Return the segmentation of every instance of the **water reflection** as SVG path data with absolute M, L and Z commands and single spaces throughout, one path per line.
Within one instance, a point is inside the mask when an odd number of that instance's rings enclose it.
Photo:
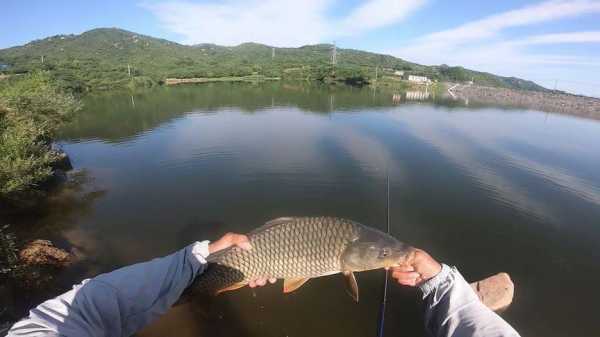
M 594 305 L 586 298 L 599 292 L 593 285 L 600 281 L 597 220 L 600 215 L 600 158 L 591 145 L 600 142 L 600 123 L 530 111 L 469 105 L 410 93 L 417 101 L 395 100 L 393 93 L 380 90 L 267 83 L 263 85 L 214 85 L 161 88 L 147 92 L 115 94 L 87 98 L 85 110 L 74 123 L 62 131 L 63 145 L 77 167 L 86 168 L 99 186 L 109 192 L 94 202 L 89 211 L 64 220 L 70 229 L 62 235 L 88 250 L 92 261 L 79 272 L 86 276 L 172 252 L 193 240 L 213 238 L 226 231 L 246 232 L 272 218 L 294 215 L 327 215 L 345 217 L 383 229 L 385 222 L 385 173 L 390 172 L 394 236 L 427 249 L 444 261 L 458 265 L 468 278 L 475 279 L 506 270 L 516 280 L 517 298 L 505 316 L 525 335 L 588 335 L 593 328 Z M 219 297 L 211 308 L 211 335 L 328 335 L 365 336 L 375 332 L 382 273 L 372 272 L 359 274 L 362 302 L 354 306 L 342 289 L 342 281 L 334 276 L 311 281 L 294 294 L 284 296 L 278 286 L 256 290 L 245 289 Z M 423 334 L 416 292 L 393 286 L 386 334 L 397 336 L 418 336 Z M 148 333 L 176 329 L 180 336 L 198 332 L 196 307 L 177 310 Z M 555 295 L 574 282 L 579 286 L 566 298 L 557 299 Z M 564 310 L 578 312 L 578 319 L 564 320 Z
M 95 203 L 106 196 L 106 191 L 96 185 L 86 170 L 68 172 L 68 181 L 64 184 L 49 190 L 47 198 L 43 199 L 33 208 L 20 209 L 18 213 L 0 214 L 0 223 L 11 224 L 10 230 L 15 232 L 16 236 L 20 242 L 27 242 L 38 239 L 50 239 L 57 247 L 67 250 L 74 254 L 73 262 L 68 271 L 60 273 L 50 267 L 35 267 L 29 268 L 23 280 L 16 282 L 9 280 L 0 287 L 3 295 L 0 300 L 0 317 L 2 322 L 19 320 L 31 308 L 49 297 L 58 295 L 72 285 L 74 278 L 78 278 L 84 275 L 105 270 L 96 267 L 92 257 L 100 253 L 99 245 L 94 245 L 95 238 L 85 242 L 78 241 L 71 233 L 81 232 L 81 220 L 87 218 L 93 210 Z
M 85 140 L 92 136 L 108 141 L 123 141 L 188 113 L 214 113 L 221 110 L 226 111 L 233 107 L 249 114 L 255 114 L 277 108 L 297 107 L 303 111 L 319 114 L 327 114 L 333 112 L 355 111 L 364 108 L 374 109 L 394 106 L 394 94 L 386 91 L 351 88 L 346 86 L 322 87 L 310 85 L 270 84 L 253 85 L 227 84 L 208 84 L 202 86 L 201 90 L 194 86 L 167 87 L 156 90 L 139 92 L 134 95 L 121 92 L 85 97 L 85 113 L 78 115 L 70 127 L 64 130 L 61 137 L 71 140 Z M 413 96 L 419 100 L 427 100 L 431 98 L 430 93 L 410 92 L 402 95 L 408 99 Z M 450 100 L 437 99 L 437 103 L 453 106 L 457 103 Z

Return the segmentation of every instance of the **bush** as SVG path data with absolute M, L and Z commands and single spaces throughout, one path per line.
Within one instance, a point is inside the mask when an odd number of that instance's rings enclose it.
M 36 72 L 4 83 L 0 90 L 0 197 L 10 197 L 16 194 L 34 189 L 42 182 L 48 179 L 52 174 L 51 164 L 57 159 L 57 154 L 51 150 L 51 141 L 55 131 L 68 119 L 70 115 L 80 107 L 78 101 L 71 95 L 60 92 L 56 86 L 45 72 Z
M 10 278 L 13 279 L 18 278 L 21 274 L 23 268 L 20 264 L 17 254 L 18 250 L 15 235 L 8 231 L 8 225 L 0 225 L 0 279 Z
M 52 162 L 56 159 L 50 150 L 50 146 L 48 142 L 48 129 L 30 119 L 23 119 L 18 121 L 10 120 L 5 117 L 0 117 L 2 126 L 0 126 L 0 161 L 2 164 L 0 167 L 0 194 L 7 195 L 24 191 L 36 186 L 36 184 L 48 178 L 52 174 L 51 166 Z
M 133 77 L 130 81 L 128 85 L 129 89 L 142 88 L 148 88 L 152 87 L 157 84 L 155 82 L 152 78 L 145 76 L 140 76 L 136 77 Z

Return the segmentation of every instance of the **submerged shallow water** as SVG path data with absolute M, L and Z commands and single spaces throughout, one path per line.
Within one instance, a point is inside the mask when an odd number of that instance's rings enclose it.
M 132 96 L 125 93 L 88 97 L 85 110 L 61 134 L 61 143 L 77 170 L 84 169 L 87 180 L 82 188 L 93 192 L 79 206 L 69 201 L 47 210 L 37 227 L 38 234 L 68 241 L 80 248 L 87 258 L 76 268 L 62 274 L 64 285 L 128 264 L 168 254 L 196 240 L 213 239 L 227 231 L 246 232 L 275 217 L 327 215 L 348 218 L 385 230 L 385 174 L 390 171 L 392 234 L 403 241 L 426 250 L 443 262 L 457 266 L 468 280 L 476 280 L 504 270 L 512 276 L 516 286 L 514 304 L 502 315 L 525 336 L 590 336 L 599 332 L 595 319 L 598 311 L 593 298 L 600 298 L 600 254 L 596 248 L 600 241 L 600 122 L 538 112 L 440 102 L 393 101 L 392 94 L 344 87 L 329 88 L 273 84 L 255 85 L 220 84 L 157 89 Z M 200 330 L 212 336 L 368 336 L 376 333 L 383 272 L 375 271 L 358 274 L 361 303 L 355 304 L 345 292 L 342 277 L 337 275 L 312 280 L 293 294 L 281 294 L 281 284 L 254 290 L 247 288 L 218 297 L 210 308 L 180 307 L 146 331 L 146 335 L 194 335 Z M 424 336 L 416 291 L 390 284 L 385 336 Z M 409 98 L 424 98 L 413 93 Z

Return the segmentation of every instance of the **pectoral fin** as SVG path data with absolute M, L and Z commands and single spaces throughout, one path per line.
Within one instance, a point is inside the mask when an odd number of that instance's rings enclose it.
M 299 288 L 310 279 L 308 278 L 295 278 L 293 279 L 285 279 L 284 282 L 283 292 L 285 293 L 289 293 L 294 291 Z
M 345 277 L 346 281 L 346 286 L 347 291 L 352 298 L 353 298 L 355 302 L 359 302 L 359 294 L 357 282 L 353 272 L 344 272 Z
M 236 290 L 247 285 L 247 283 L 239 282 L 241 283 L 236 283 L 224 288 L 220 289 L 216 291 L 215 295 L 217 295 L 223 292 L 229 291 Z

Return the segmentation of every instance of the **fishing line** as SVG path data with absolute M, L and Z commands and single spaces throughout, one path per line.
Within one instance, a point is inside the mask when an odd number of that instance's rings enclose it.
M 389 271 L 387 268 L 385 271 L 385 276 L 383 288 L 382 302 L 381 302 L 379 314 L 379 322 L 378 326 L 377 337 L 383 337 L 384 333 L 385 314 L 386 310 L 387 298 L 387 291 L 388 285 Z M 390 190 L 389 167 L 388 162 L 386 162 L 386 226 L 387 234 L 390 234 Z

